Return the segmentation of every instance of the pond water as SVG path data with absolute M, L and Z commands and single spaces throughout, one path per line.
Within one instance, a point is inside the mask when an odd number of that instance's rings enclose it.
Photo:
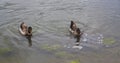
M 27 1 L 23 0 L 0 0 L 0 63 L 120 63 L 120 59 L 119 61 L 120 55 L 120 26 L 120 0 L 31 0 Z M 80 46 L 82 46 L 82 49 L 72 48 L 75 44 L 76 39 L 70 36 L 68 29 L 69 29 L 70 23 L 71 20 L 75 21 L 77 25 L 80 29 L 84 31 L 84 33 L 82 37 L 80 42 Z M 32 46 L 30 47 L 29 48 L 29 43 L 27 39 L 19 33 L 18 29 L 19 25 L 21 22 L 25 22 L 28 26 L 32 26 L 33 28 Z

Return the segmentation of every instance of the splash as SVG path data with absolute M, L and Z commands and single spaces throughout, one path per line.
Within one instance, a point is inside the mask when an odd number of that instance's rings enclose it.
M 92 48 L 98 48 L 103 46 L 103 35 L 99 33 L 92 34 L 84 33 L 81 40 L 81 45 L 84 46 Z

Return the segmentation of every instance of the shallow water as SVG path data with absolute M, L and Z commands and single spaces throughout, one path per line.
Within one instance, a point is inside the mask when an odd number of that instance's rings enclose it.
M 66 0 L 31 0 L 27 1 L 23 0 L 0 0 L 0 63 L 118 63 L 120 62 L 119 57 L 120 59 L 120 33 L 119 35 L 120 29 L 119 30 L 120 25 L 120 11 L 119 13 L 120 7 L 120 0 L 70 0 L 72 1 Z M 84 47 L 81 50 L 72 48 L 73 47 L 76 40 L 74 38 L 70 37 L 68 29 L 70 24 L 70 20 L 74 20 L 77 24 L 77 26 L 81 28 L 84 32 L 84 34 L 81 40 L 80 45 Z M 19 24 L 24 21 L 28 26 L 32 26 L 33 28 L 32 47 L 29 47 L 29 44 L 27 39 L 19 33 L 18 29 L 19 25 Z M 106 42 L 104 44 L 104 41 L 108 41 Z

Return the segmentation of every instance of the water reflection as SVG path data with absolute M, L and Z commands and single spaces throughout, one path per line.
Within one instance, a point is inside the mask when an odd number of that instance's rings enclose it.
M 33 36 L 26 36 L 27 40 L 28 38 L 29 47 L 33 46 L 32 45 L 32 42 L 31 37 Z

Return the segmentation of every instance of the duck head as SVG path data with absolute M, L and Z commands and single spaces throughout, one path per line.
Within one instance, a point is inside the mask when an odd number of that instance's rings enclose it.
M 32 27 L 30 27 L 32 26 L 28 27 L 28 35 L 31 35 L 32 37 Z
M 75 31 L 77 27 L 74 21 L 71 21 L 70 28 L 74 31 Z

